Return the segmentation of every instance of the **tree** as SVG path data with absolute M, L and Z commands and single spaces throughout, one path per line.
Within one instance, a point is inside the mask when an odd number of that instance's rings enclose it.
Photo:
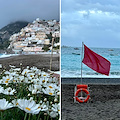
M 50 50 L 49 47 L 50 46 L 45 45 L 42 49 L 46 52 L 49 50 Z

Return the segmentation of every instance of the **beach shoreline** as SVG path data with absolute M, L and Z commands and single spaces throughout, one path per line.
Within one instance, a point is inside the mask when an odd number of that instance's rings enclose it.
M 88 84 L 88 87 L 90 87 L 90 98 L 87 103 L 77 103 L 79 102 L 74 103 L 74 90 L 75 86 L 74 82 L 73 84 L 66 83 L 68 84 L 63 83 L 61 85 L 61 96 L 62 96 L 61 100 L 62 106 L 61 105 L 62 116 L 62 120 L 119 120 L 120 118 L 120 113 L 119 115 L 120 107 L 120 84 L 98 84 Z
M 82 83 L 85 84 L 108 84 L 106 85 L 111 84 L 120 84 L 120 78 L 82 78 Z M 81 84 L 81 78 L 79 77 L 74 78 L 70 77 L 71 78 L 61 78 L 61 83 L 64 84 Z
M 22 67 L 26 68 L 28 66 L 32 67 L 35 66 L 40 69 L 46 71 L 49 69 L 50 69 L 50 62 L 51 54 L 32 54 L 27 55 L 21 55 L 13 56 L 2 58 L 0 58 L 0 64 L 2 64 L 7 70 L 9 69 L 9 65 L 13 65 L 17 67 L 20 67 L 20 63 L 22 63 Z M 60 63 L 60 59 L 59 54 L 53 54 L 52 61 L 52 66 L 51 70 L 54 71 L 59 71 L 60 69 L 59 70 L 60 66 L 59 68 Z

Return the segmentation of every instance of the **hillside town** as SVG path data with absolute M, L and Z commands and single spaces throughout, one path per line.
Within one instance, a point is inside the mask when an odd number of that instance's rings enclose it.
M 36 53 L 34 54 L 41 53 L 50 53 L 53 47 L 53 52 L 55 53 L 59 53 L 60 43 L 60 26 L 59 22 L 55 20 L 50 20 L 46 21 L 44 20 L 40 20 L 38 17 L 37 19 L 33 21 L 34 22 L 28 24 L 26 27 L 22 28 L 20 32 L 12 35 L 9 40 L 10 41 L 10 45 L 9 45 L 8 49 L 10 49 L 16 54 L 29 54 Z M 53 44 L 52 46 L 52 42 L 53 40 Z

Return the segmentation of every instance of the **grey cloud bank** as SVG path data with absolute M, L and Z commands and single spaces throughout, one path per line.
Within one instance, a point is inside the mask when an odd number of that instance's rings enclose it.
M 10 23 L 10 22 L 14 22 L 20 20 L 18 21 L 22 20 L 31 22 L 35 19 L 38 18 L 47 20 L 54 19 L 58 20 L 60 19 L 59 2 L 59 0 L 0 0 L 0 28 L 1 28 Z
M 62 45 L 75 46 L 76 46 L 80 47 L 83 40 L 88 47 L 100 47 L 115 48 L 119 48 L 120 46 L 120 4 L 118 0 L 108 0 L 104 1 L 92 0 L 88 0 L 84 1 L 80 0 L 62 0 L 62 2 L 61 7 L 62 5 L 61 11 L 62 9 L 61 18 L 61 35 Z

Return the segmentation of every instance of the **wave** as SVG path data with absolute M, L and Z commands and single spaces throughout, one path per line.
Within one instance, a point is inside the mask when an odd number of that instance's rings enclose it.
M 91 78 L 120 78 L 120 72 L 118 71 L 111 71 L 109 75 L 109 76 L 104 75 L 94 72 L 85 72 L 85 71 L 82 73 L 82 77 Z M 73 72 L 75 71 L 66 71 L 62 70 L 61 73 L 61 77 L 64 77 L 62 78 L 67 77 L 74 77 L 72 78 L 77 77 L 81 77 L 81 72 L 79 71 Z
M 0 58 L 11 57 L 12 56 L 16 56 L 20 54 L 0 54 Z

